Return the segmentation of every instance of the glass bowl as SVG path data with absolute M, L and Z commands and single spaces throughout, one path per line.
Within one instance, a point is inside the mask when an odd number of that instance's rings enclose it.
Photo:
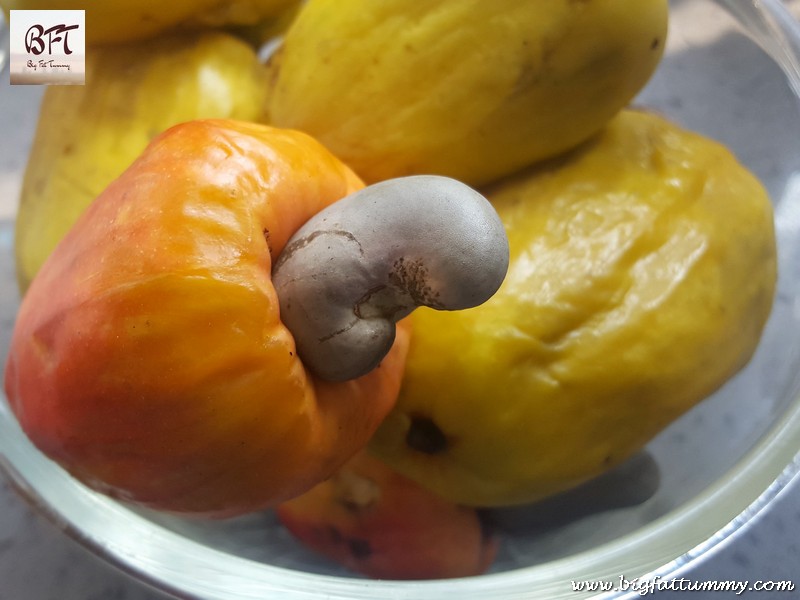
M 653 440 L 646 449 L 660 470 L 660 484 L 648 501 L 567 520 L 543 532 L 504 530 L 500 556 L 488 575 L 444 581 L 377 581 L 356 577 L 306 552 L 281 529 L 270 511 L 228 521 L 208 523 L 175 518 L 131 508 L 89 491 L 34 449 L 19 428 L 4 399 L 0 403 L 0 461 L 15 487 L 52 521 L 98 555 L 157 589 L 188 599 L 239 600 L 261 598 L 412 598 L 416 599 L 577 598 L 593 592 L 573 592 L 571 581 L 617 581 L 622 573 L 629 580 L 667 579 L 687 570 L 741 531 L 800 471 L 800 153 L 800 28 L 779 0 L 674 0 L 666 55 L 656 75 L 634 103 L 660 111 L 682 125 L 725 143 L 764 182 L 774 202 L 779 252 L 779 285 L 773 312 L 756 355 L 741 373 Z M 0 205 L 0 305 L 0 359 L 4 364 L 18 299 L 13 273 L 12 232 L 13 205 L 7 198 L 18 190 L 19 170 L 0 179 L 6 205 Z M 35 115 L 31 108 L 17 130 L 5 134 L 0 163 L 26 144 Z M 613 591 L 610 596 L 641 595 L 631 589 Z

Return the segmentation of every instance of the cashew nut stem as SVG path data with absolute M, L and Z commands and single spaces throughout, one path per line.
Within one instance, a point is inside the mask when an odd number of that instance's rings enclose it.
M 273 267 L 273 283 L 279 297 L 282 321 L 295 337 L 298 354 L 310 371 L 325 380 L 342 381 L 361 376 L 376 367 L 391 347 L 395 336 L 395 323 L 421 305 L 441 310 L 456 310 L 477 306 L 491 297 L 501 285 L 508 269 L 509 249 L 505 228 L 490 203 L 475 190 L 453 179 L 436 176 L 415 176 L 382 181 L 340 200 L 310 219 L 289 241 Z

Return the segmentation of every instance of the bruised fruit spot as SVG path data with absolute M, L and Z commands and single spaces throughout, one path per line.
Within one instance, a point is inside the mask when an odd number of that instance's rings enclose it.
M 369 558 L 373 553 L 371 545 L 366 539 L 360 538 L 350 538 L 347 542 L 348 549 L 353 557 L 357 559 L 362 560 Z
M 447 449 L 448 441 L 446 437 L 439 427 L 429 418 L 424 417 L 412 417 L 410 425 L 405 438 L 406 444 L 412 449 L 431 455 L 440 453 Z

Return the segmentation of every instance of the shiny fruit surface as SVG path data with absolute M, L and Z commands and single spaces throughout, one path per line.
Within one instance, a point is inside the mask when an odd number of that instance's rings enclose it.
M 297 357 L 293 338 L 280 319 L 278 302 L 271 280 L 271 265 L 293 232 L 320 209 L 363 186 L 353 173 L 315 141 L 304 134 L 230 120 L 206 120 L 177 125 L 155 139 L 142 155 L 92 203 L 44 264 L 22 301 L 11 343 L 4 384 L 9 403 L 30 440 L 82 482 L 112 496 L 161 510 L 202 516 L 225 517 L 264 508 L 298 494 L 331 474 L 365 444 L 396 398 L 408 339 L 400 328 L 395 345 L 380 366 L 362 378 L 331 384 L 311 377 Z

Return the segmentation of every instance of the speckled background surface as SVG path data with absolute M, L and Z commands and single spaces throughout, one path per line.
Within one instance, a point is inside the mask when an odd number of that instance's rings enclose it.
M 0 600 L 158 600 L 166 597 L 119 572 L 89 553 L 32 510 L 6 481 L 0 478 Z M 777 500 L 740 534 L 682 576 L 694 581 L 793 580 L 796 591 L 770 594 L 751 592 L 742 595 L 748 597 L 800 597 L 800 482 L 796 480 L 781 492 Z M 41 87 L 9 86 L 7 69 L 0 78 L 0 246 L 7 249 L 11 242 L 11 221 L 18 192 L 20 171 L 23 167 L 35 123 L 36 111 L 31 109 L 39 102 Z M 0 286 L 14 286 L 13 268 L 7 257 L 0 261 Z M 5 356 L 8 334 L 13 324 L 9 318 L 0 323 L 1 356 Z M 786 4 L 800 17 L 800 0 L 792 0 Z M 779 144 L 800 144 L 799 140 L 788 137 L 773 141 Z M 659 598 L 680 598 L 682 594 L 660 591 Z M 754 80 L 750 86 L 770 86 L 770 81 Z M 721 44 L 717 51 L 722 55 L 730 50 Z M 713 106 L 709 108 L 708 119 L 714 119 Z M 733 597 L 732 594 L 720 593 L 712 597 Z

